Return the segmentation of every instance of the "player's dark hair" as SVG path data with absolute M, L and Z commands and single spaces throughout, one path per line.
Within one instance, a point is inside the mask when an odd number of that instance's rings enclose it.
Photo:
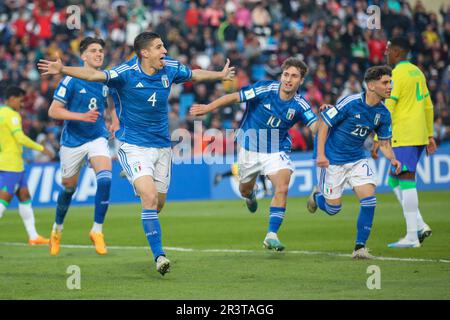
M 381 65 L 383 66 L 375 66 L 368 68 L 364 76 L 364 81 L 367 83 L 371 81 L 375 81 L 379 80 L 385 75 L 392 76 L 392 68 L 386 65 Z
M 400 37 L 394 37 L 394 38 L 390 40 L 390 46 L 399 48 L 405 52 L 406 54 L 409 53 L 410 49 L 410 44 L 408 38 L 399 36 Z
M 103 49 L 105 46 L 105 41 L 99 38 L 87 37 L 80 42 L 79 51 L 80 49 L 80 54 L 84 54 L 82 53 L 87 49 L 89 45 L 94 44 L 99 44 Z
M 308 71 L 308 68 L 306 64 L 300 59 L 292 57 L 290 57 L 284 61 L 281 67 L 281 68 L 283 71 L 290 67 L 294 67 L 296 68 L 300 71 L 302 79 L 303 78 L 304 78 Z
M 26 91 L 17 86 L 11 86 L 7 88 L 5 94 L 5 98 L 8 99 L 11 97 L 20 97 L 25 95 Z
M 142 32 L 135 38 L 134 43 L 134 50 L 140 60 L 141 58 L 141 50 L 148 46 L 149 43 L 156 39 L 160 39 L 162 37 L 158 34 L 153 32 Z

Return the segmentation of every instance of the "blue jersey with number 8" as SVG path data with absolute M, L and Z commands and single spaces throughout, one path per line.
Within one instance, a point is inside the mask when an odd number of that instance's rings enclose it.
M 76 147 L 100 137 L 108 138 L 108 133 L 103 115 L 104 111 L 107 106 L 108 87 L 101 83 L 91 82 L 67 76 L 60 82 L 54 93 L 53 99 L 58 101 L 64 104 L 66 109 L 72 112 L 85 113 L 91 110 L 96 110 L 101 114 L 95 123 L 90 123 L 81 121 L 65 120 L 61 137 L 61 145 L 68 147 Z

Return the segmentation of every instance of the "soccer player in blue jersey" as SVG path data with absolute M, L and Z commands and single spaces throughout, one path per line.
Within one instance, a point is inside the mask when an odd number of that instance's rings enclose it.
M 172 83 L 180 83 L 188 81 L 203 81 L 226 80 L 233 78 L 235 72 L 233 67 L 229 68 L 229 60 L 222 71 L 217 72 L 198 69 L 193 70 L 177 61 L 166 57 L 167 51 L 161 38 L 158 34 L 151 32 L 143 32 L 136 37 L 134 43 L 134 49 L 138 59 L 134 65 L 123 64 L 116 67 L 111 70 L 99 71 L 86 68 L 64 66 L 59 58 L 54 62 L 41 59 L 38 68 L 46 72 L 42 74 L 64 74 L 86 80 L 104 83 L 111 87 L 116 89 L 119 103 L 118 109 L 120 128 L 115 134 L 116 138 L 122 143 L 118 153 L 120 162 L 141 201 L 142 207 L 142 218 L 143 228 L 156 262 L 156 270 L 163 275 L 170 270 L 170 262 L 166 257 L 162 246 L 161 229 L 158 214 L 164 205 L 171 175 L 171 143 L 168 124 L 168 100 Z
M 366 71 L 364 80 L 368 89 L 361 93 L 348 96 L 343 98 L 335 105 L 320 113 L 321 118 L 317 136 L 317 154 L 316 163 L 319 168 L 317 172 L 319 189 L 314 189 L 309 198 L 307 208 L 313 214 L 318 207 L 330 215 L 336 215 L 341 209 L 341 197 L 346 183 L 350 184 L 360 201 L 360 211 L 357 223 L 357 231 L 356 244 L 352 255 L 353 259 L 369 259 L 373 257 L 365 246 L 369 236 L 373 221 L 376 204 L 375 190 L 376 180 L 365 153 L 363 145 L 366 138 L 373 130 L 377 133 L 379 138 L 381 151 L 391 163 L 392 167 L 396 174 L 400 173 L 401 163 L 396 159 L 390 144 L 392 134 L 390 113 L 382 101 L 390 96 L 391 90 L 391 68 L 387 66 L 376 66 L 370 68 Z
M 94 221 L 90 234 L 90 238 L 94 244 L 97 253 L 102 255 L 107 253 L 102 228 L 108 207 L 111 182 L 111 159 L 108 144 L 108 133 L 103 115 L 107 105 L 108 86 L 102 84 L 78 79 L 67 76 L 62 79 L 54 94 L 54 99 L 49 110 L 49 116 L 55 119 L 64 120 L 60 151 L 62 184 L 64 188 L 60 193 L 58 197 L 54 224 L 50 240 L 50 253 L 53 257 L 59 253 L 64 220 L 76 188 L 80 171 L 87 158 L 97 177 L 97 189 L 95 198 Z M 81 40 L 80 47 L 81 58 L 84 62 L 84 67 L 89 70 L 95 71 L 103 65 L 104 55 L 103 49 L 105 44 L 103 40 L 90 37 Z
M 239 191 L 246 200 L 248 209 L 254 213 L 257 209 L 257 203 L 254 189 L 256 179 L 260 173 L 268 176 L 274 188 L 274 192 L 269 211 L 269 228 L 262 245 L 270 250 L 282 251 L 285 247 L 278 238 L 278 232 L 285 216 L 288 190 L 290 179 L 294 169 L 288 154 L 291 148 L 291 140 L 287 131 L 295 124 L 300 121 L 315 133 L 317 116 L 312 111 L 308 102 L 297 92 L 304 79 L 308 69 L 304 62 L 295 58 L 288 58 L 282 65 L 282 73 L 280 81 L 260 81 L 242 88 L 239 92 L 232 93 L 219 98 L 206 105 L 193 105 L 190 110 L 191 115 L 202 115 L 224 106 L 235 103 L 246 102 L 246 108 L 237 137 L 240 148 L 238 156 Z

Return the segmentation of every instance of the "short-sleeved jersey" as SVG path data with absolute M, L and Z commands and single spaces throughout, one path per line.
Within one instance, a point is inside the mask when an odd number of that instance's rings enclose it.
M 300 121 L 305 125 L 309 126 L 317 120 L 317 116 L 312 111 L 309 103 L 301 95 L 297 94 L 289 100 L 285 101 L 280 98 L 279 92 L 281 83 L 278 81 L 268 81 L 264 80 L 242 88 L 239 92 L 241 102 L 246 102 L 246 107 L 237 136 L 237 140 L 242 147 L 250 151 L 265 153 L 271 153 L 283 151 L 290 152 L 292 143 L 288 131 L 294 124 Z
M 376 132 L 380 140 L 389 140 L 392 136 L 391 121 L 390 112 L 382 102 L 374 106 L 367 105 L 365 101 L 365 92 L 348 96 L 342 99 L 334 106 L 324 111 L 320 114 L 325 123 L 330 127 L 328 136 L 325 147 L 325 153 L 331 165 L 340 165 L 357 161 L 366 158 L 364 147 L 364 142 L 368 136 L 372 131 Z
M 65 120 L 61 137 L 61 145 L 68 147 L 76 147 L 100 137 L 108 138 L 108 133 L 103 115 L 107 105 L 108 87 L 102 83 L 92 82 L 66 76 L 60 83 L 54 94 L 53 99 L 58 101 L 64 104 L 66 109 L 72 112 L 84 113 L 94 109 L 98 111 L 100 115 L 95 123 L 90 123 L 81 121 Z
M 115 89 L 117 94 L 117 103 L 116 108 L 120 123 L 120 128 L 116 133 L 116 138 L 123 142 L 143 147 L 148 147 L 163 148 L 171 146 L 169 131 L 168 110 L 168 100 L 172 83 L 180 83 L 188 81 L 192 75 L 192 71 L 186 66 L 177 61 L 170 58 L 166 58 L 164 67 L 152 75 L 145 74 L 138 59 L 132 66 L 125 63 L 110 70 L 104 70 L 107 79 L 105 83 L 110 87 Z
M 390 99 L 386 99 L 386 105 L 391 112 L 393 133 L 392 143 L 393 147 L 402 146 L 428 145 L 428 138 L 433 136 L 433 106 L 427 86 L 425 77 L 421 70 L 416 66 L 408 61 L 402 61 L 397 64 L 393 70 L 392 79 L 393 86 Z
M 109 93 L 113 100 L 113 101 L 115 108 L 116 114 L 118 119 L 120 118 L 119 97 L 115 88 L 111 87 L 109 89 Z M 131 59 L 124 63 L 131 67 L 137 63 L 137 57 L 136 55 L 131 58 Z
M 18 112 L 7 106 L 0 106 L 0 171 L 20 172 L 24 170 L 24 164 L 22 156 L 23 150 L 23 145 L 30 148 L 41 151 L 44 149 L 42 145 L 36 143 L 24 135 L 22 128 L 22 118 Z

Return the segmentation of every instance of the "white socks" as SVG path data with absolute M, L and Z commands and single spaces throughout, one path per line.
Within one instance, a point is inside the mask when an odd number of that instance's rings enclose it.
M 418 239 L 417 230 L 418 232 L 418 218 L 417 220 L 418 212 L 418 200 L 417 189 L 413 188 L 408 189 L 401 190 L 402 199 L 402 203 L 403 211 L 406 222 L 407 230 L 407 234 L 406 238 L 410 241 L 417 241 Z
M 38 238 L 38 235 L 35 226 L 35 220 L 33 210 L 31 204 L 32 203 L 22 204 L 24 203 L 19 203 L 18 210 L 19 208 L 19 213 L 22 219 L 24 224 L 30 240 L 34 240 Z
M 103 224 L 99 224 L 95 222 L 94 222 L 93 226 L 91 230 L 92 231 L 96 233 L 102 233 L 102 228 Z
M 418 230 L 422 230 L 425 227 L 426 223 L 425 223 L 418 207 L 417 205 L 417 224 Z M 394 193 L 396 196 L 402 207 L 403 207 L 402 196 L 402 191 L 398 185 L 397 187 L 393 188 Z M 417 193 L 417 189 L 413 189 L 416 190 L 416 195 Z M 418 204 L 418 200 L 417 198 L 417 202 Z
M 60 232 L 62 232 L 63 228 L 63 225 L 62 224 L 58 224 L 54 223 L 53 226 L 53 231 Z

